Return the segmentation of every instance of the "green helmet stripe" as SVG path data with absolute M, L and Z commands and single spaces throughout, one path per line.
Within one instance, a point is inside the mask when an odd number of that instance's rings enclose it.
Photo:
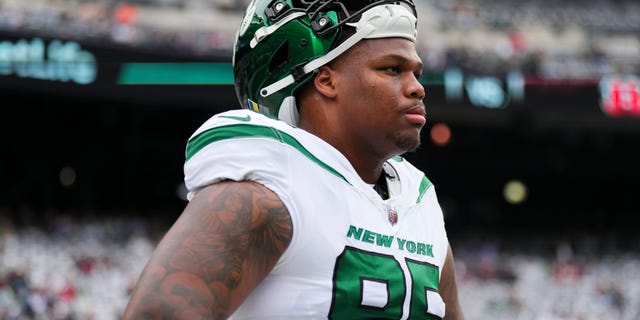
M 292 136 L 282 131 L 270 127 L 254 125 L 238 124 L 212 128 L 202 132 L 189 140 L 186 150 L 186 162 L 190 159 L 199 151 L 208 145 L 214 142 L 230 139 L 260 137 L 273 139 L 289 145 L 297 150 L 324 169 L 348 183 L 348 180 L 336 170 L 319 159 L 309 151 L 297 140 Z

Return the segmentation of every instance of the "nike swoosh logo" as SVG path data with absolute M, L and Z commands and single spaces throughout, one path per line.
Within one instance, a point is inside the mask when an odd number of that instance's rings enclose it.
M 239 121 L 245 122 L 249 122 L 251 119 L 250 115 L 247 115 L 243 117 L 235 116 L 218 116 L 221 118 L 226 118 Z

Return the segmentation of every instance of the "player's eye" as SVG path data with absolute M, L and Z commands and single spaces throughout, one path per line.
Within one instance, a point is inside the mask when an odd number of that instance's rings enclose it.
M 394 73 L 395 74 L 400 73 L 400 67 L 395 65 L 393 66 L 387 66 L 383 68 L 383 70 L 390 73 Z

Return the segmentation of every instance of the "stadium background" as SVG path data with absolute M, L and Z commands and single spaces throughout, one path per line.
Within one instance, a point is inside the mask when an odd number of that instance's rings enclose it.
M 456 256 L 461 298 L 469 319 L 640 319 L 640 242 L 637 233 L 640 127 L 640 1 L 593 0 L 556 2 L 543 0 L 495 1 L 416 0 L 420 15 L 419 50 L 424 62 L 428 125 L 424 129 L 422 149 L 406 156 L 424 171 L 437 188 Z M 182 165 L 187 137 L 215 112 L 238 107 L 230 77 L 230 60 L 234 34 L 247 1 L 223 0 L 0 0 L 0 231 L 0 319 L 118 319 L 130 289 L 155 244 L 185 206 L 182 182 Z

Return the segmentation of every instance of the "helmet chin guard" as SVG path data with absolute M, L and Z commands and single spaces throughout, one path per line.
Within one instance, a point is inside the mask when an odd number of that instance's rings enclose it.
M 236 92 L 242 105 L 278 118 L 292 125 L 297 125 L 298 113 L 294 96 L 294 92 L 311 78 L 317 69 L 333 60 L 363 39 L 399 37 L 415 42 L 417 33 L 417 21 L 413 1 L 384 1 L 358 0 L 344 1 L 318 0 L 314 1 L 296 0 L 254 0 L 249 7 L 238 34 L 233 58 Z M 347 26 L 353 28 L 356 32 L 335 47 L 334 43 L 339 38 L 341 29 Z M 297 44 L 299 48 L 291 48 L 292 44 Z

